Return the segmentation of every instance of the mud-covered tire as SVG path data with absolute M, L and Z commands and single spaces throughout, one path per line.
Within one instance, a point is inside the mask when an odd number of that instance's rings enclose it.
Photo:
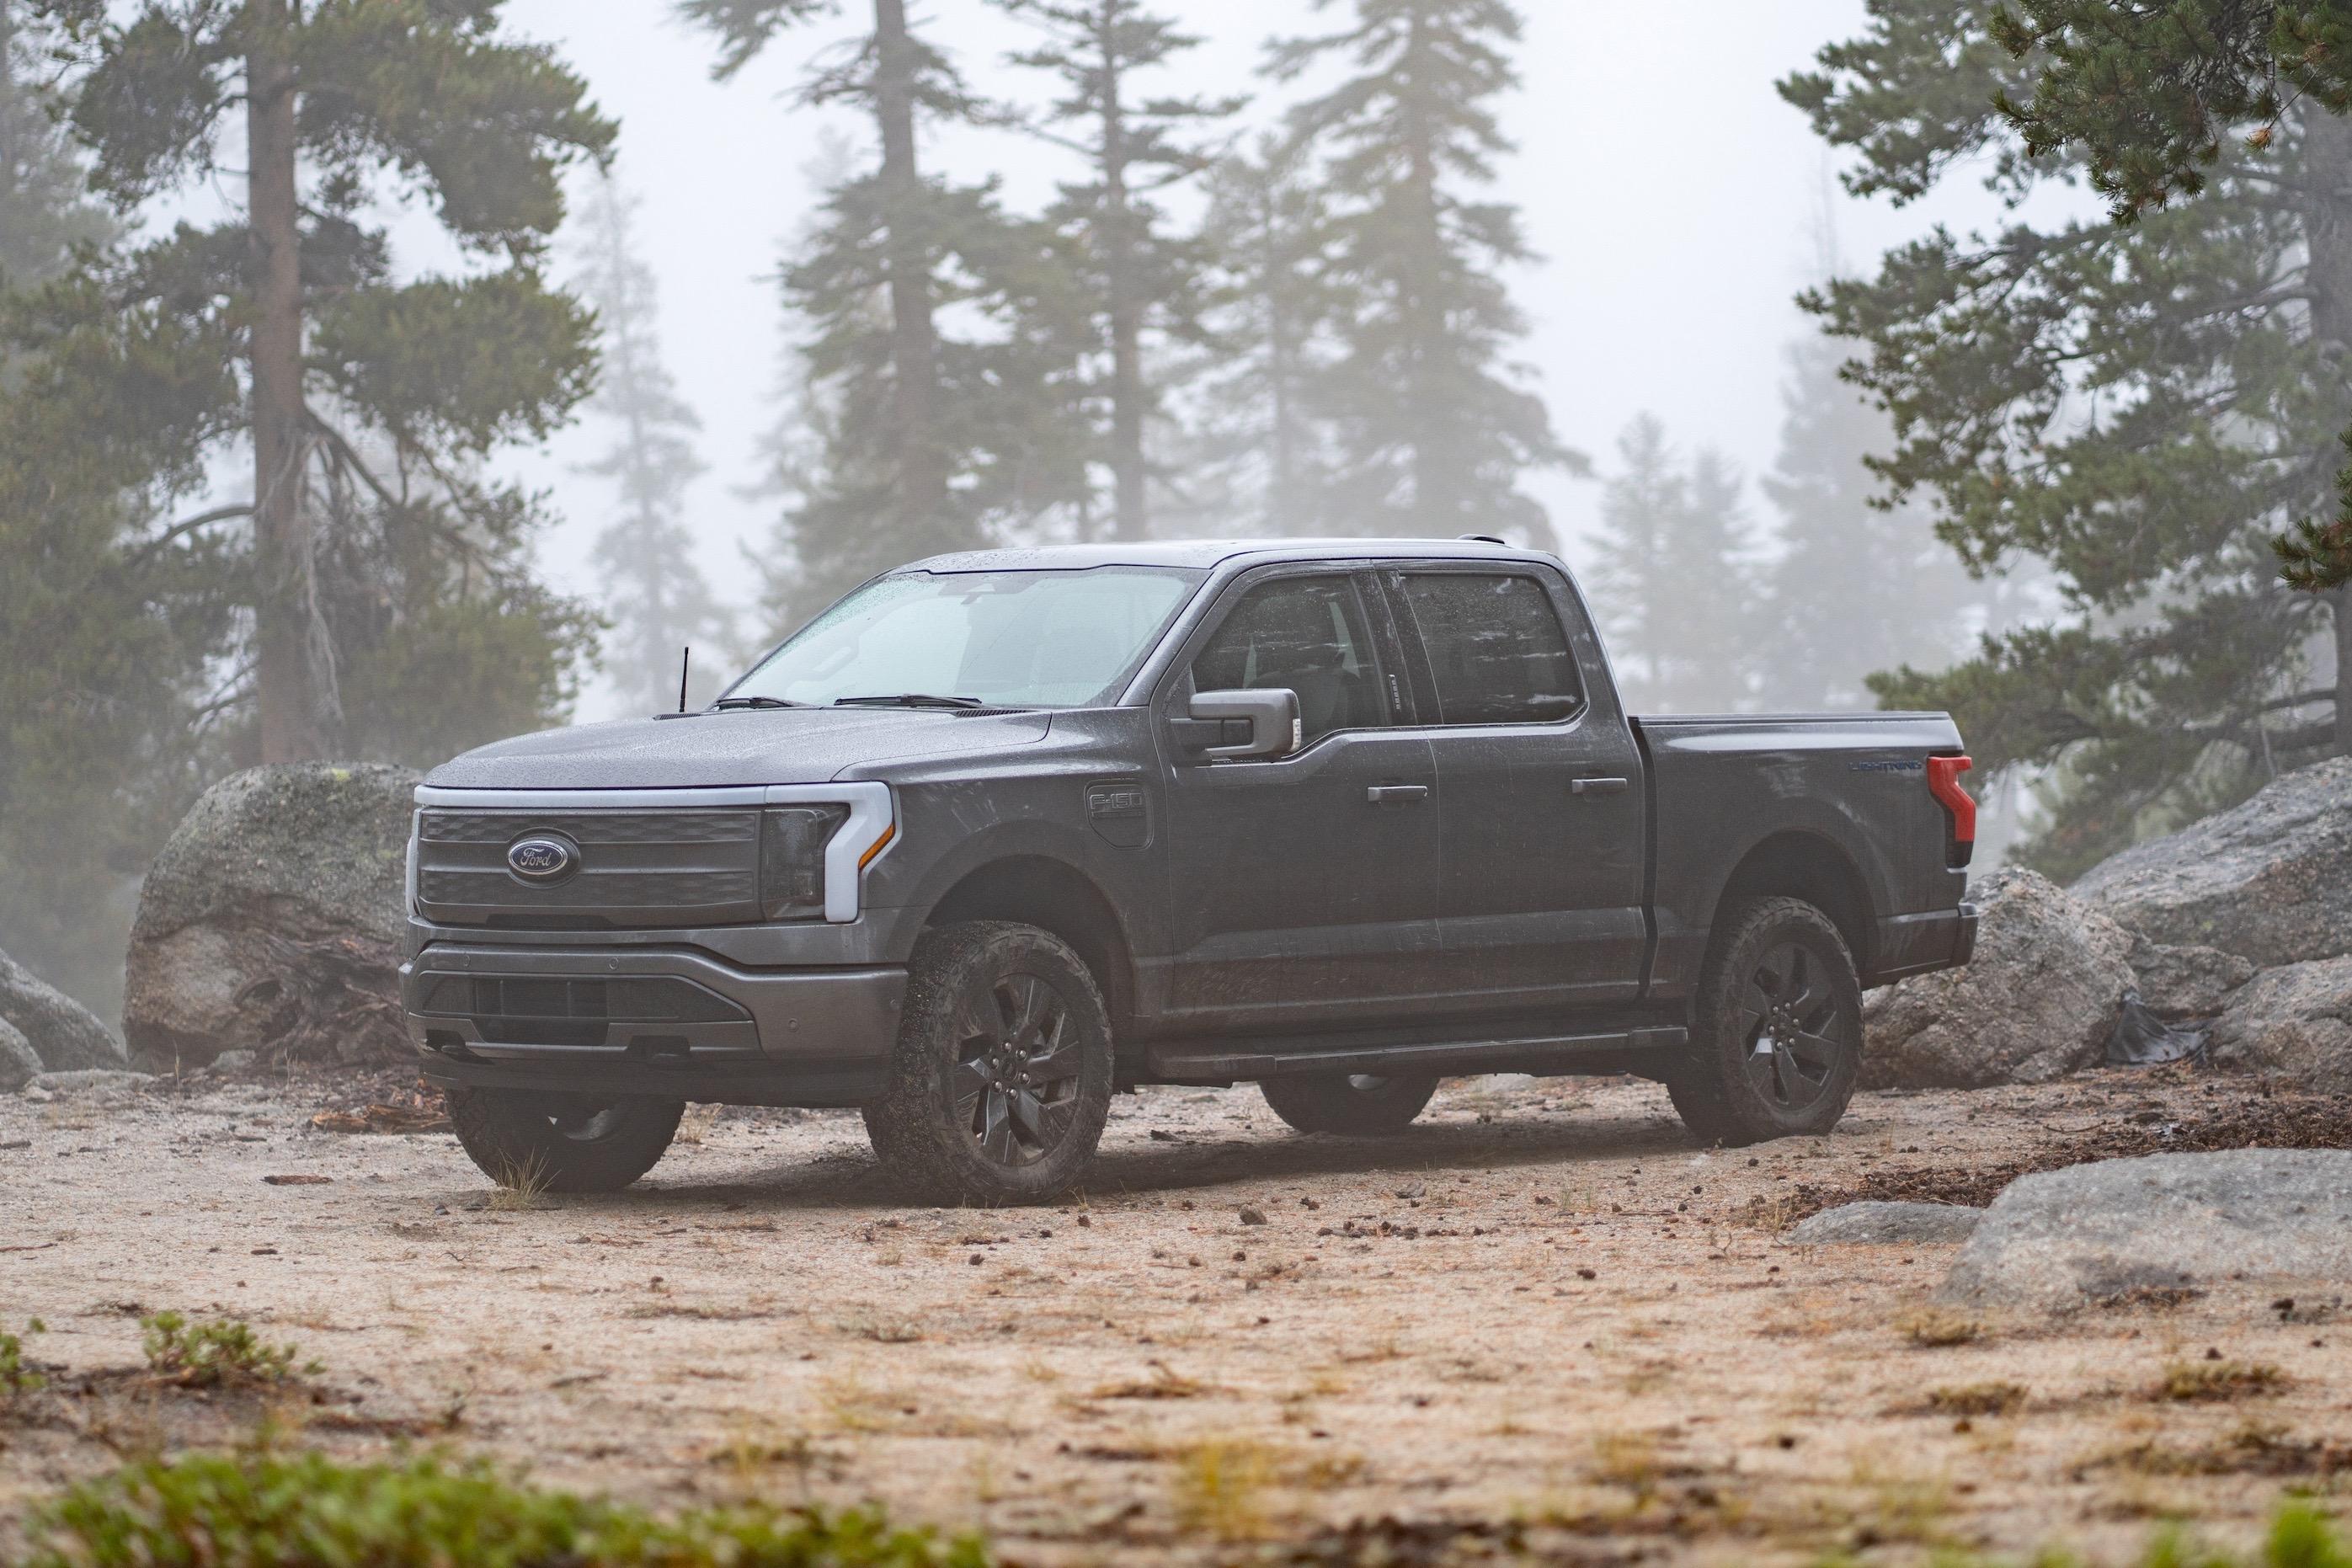
M 913 954 L 908 994 L 885 1093 L 863 1111 L 870 1141 L 886 1169 L 909 1195 L 934 1202 L 1003 1205 L 1048 1201 L 1067 1192 L 1083 1175 L 1101 1138 L 1114 1087 L 1109 1015 L 1096 978 L 1068 944 L 1042 928 L 985 920 L 940 927 L 924 933 Z
M 1259 1087 L 1268 1104 L 1286 1123 L 1302 1132 L 1356 1137 L 1391 1136 L 1405 1130 L 1422 1111 L 1434 1094 L 1440 1079 L 1435 1075 L 1360 1075 L 1316 1073 L 1283 1076 L 1264 1080 Z
M 451 1088 L 446 1091 L 453 1127 L 460 1144 L 481 1171 L 504 1187 L 566 1193 L 612 1193 L 626 1188 L 656 1164 L 674 1139 L 685 1103 L 634 1097 L 602 1099 L 594 1096 L 512 1089 Z
M 1669 1094 L 1686 1128 L 1703 1142 L 1735 1147 L 1781 1137 L 1826 1134 L 1837 1124 L 1850 1101 L 1858 1078 L 1863 1045 L 1861 993 L 1853 957 L 1837 928 L 1817 907 L 1791 897 L 1742 900 L 1727 908 L 1718 920 L 1694 1001 L 1690 1044 L 1666 1077 Z

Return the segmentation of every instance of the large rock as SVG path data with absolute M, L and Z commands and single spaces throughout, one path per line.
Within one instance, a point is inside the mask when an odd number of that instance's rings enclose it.
M 405 1055 L 397 1010 L 397 963 L 404 921 L 404 862 L 417 773 L 385 765 L 308 763 L 266 767 L 234 775 L 209 789 L 167 842 L 143 883 L 126 969 L 125 1034 L 137 1064 L 159 1070 L 201 1067 L 232 1047 L 332 1061 L 399 1060 Z
M 1976 1087 L 2048 1081 L 2097 1061 L 2113 1025 L 2118 1000 L 2135 980 L 2126 960 L 2131 938 L 2113 922 L 2035 872 L 2006 869 L 1984 880 L 1973 893 L 1982 916 L 1974 957 L 1965 968 L 1916 976 L 1872 995 L 1865 1008 L 1864 1081 L 1877 1087 Z
M 2230 1279 L 2352 1287 L 2352 1151 L 2237 1150 L 2099 1162 L 2019 1178 L 1994 1201 L 1954 1263 L 1941 1289 L 1946 1300 L 1971 1305 L 2064 1310 L 2147 1289 L 2207 1288 Z
M 2352 956 L 2289 965 L 2264 971 L 2235 994 L 2229 1006 L 2213 1026 L 2211 1047 L 2217 1061 L 2286 1074 L 2306 1087 L 2328 1092 L 2352 1091 Z
M 2211 1018 L 2221 1012 L 2232 994 L 2258 972 L 2252 961 L 2211 946 L 2171 946 L 2135 935 L 2127 960 L 2135 974 L 2143 1003 L 2163 1019 Z
M 12 1093 L 21 1089 L 43 1070 L 40 1059 L 25 1035 L 4 1018 L 0 1018 L 0 1093 Z
M 43 981 L 4 953 L 0 953 L 0 1016 L 27 1041 L 46 1071 L 120 1068 L 128 1061 L 124 1046 L 105 1023 L 87 1008 Z
M 2074 883 L 2072 890 L 2151 942 L 2178 947 L 2203 945 L 2235 953 L 2263 968 L 2352 953 L 2352 758 L 2336 758 L 2284 775 L 2242 805 L 2162 838 L 2142 843 L 2105 861 Z

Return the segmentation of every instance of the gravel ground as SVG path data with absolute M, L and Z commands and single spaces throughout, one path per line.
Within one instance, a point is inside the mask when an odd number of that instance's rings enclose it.
M 1080 1202 L 1011 1212 L 906 1208 L 878 1179 L 854 1115 L 693 1111 L 682 1143 L 628 1194 L 520 1202 L 491 1190 L 446 1133 L 353 1135 L 310 1125 L 351 1089 L 244 1080 L 0 1101 L 0 1329 L 37 1315 L 53 1387 L 0 1411 L 0 1561 L 38 1498 L 129 1453 L 247 1439 L 257 1424 L 354 1458 L 434 1442 L 526 1465 L 537 1479 L 670 1506 L 740 1498 L 885 1502 L 906 1519 L 990 1530 L 1011 1559 L 1034 1563 L 1287 1562 L 1804 1563 L 1833 1550 L 1906 1562 L 1951 1545 L 2022 1552 L 2053 1541 L 2120 1556 L 2166 1517 L 2194 1514 L 2215 1541 L 2244 1542 L 2288 1488 L 2330 1492 L 2352 1474 L 2352 1327 L 2327 1300 L 2282 1306 L 2250 1285 L 2048 1320 L 1967 1323 L 1927 1307 L 1952 1247 L 1794 1247 L 1780 1239 L 1793 1218 L 1846 1194 L 1980 1199 L 1983 1173 L 2199 1142 L 2200 1127 L 2308 1143 L 2346 1127 L 2341 1107 L 2265 1097 L 2245 1080 L 2164 1069 L 2028 1089 L 1861 1096 L 1836 1135 L 1730 1152 L 1695 1150 L 1654 1087 L 1623 1080 L 1465 1079 L 1403 1137 L 1360 1143 L 1291 1134 L 1252 1091 L 1153 1090 L 1118 1101 L 1093 1187 Z M 197 1395 L 142 1375 L 139 1316 L 159 1310 L 240 1317 L 323 1368 L 284 1395 Z M 2277 1367 L 2274 1385 L 2209 1401 L 2157 1397 L 2168 1369 L 2214 1359 Z

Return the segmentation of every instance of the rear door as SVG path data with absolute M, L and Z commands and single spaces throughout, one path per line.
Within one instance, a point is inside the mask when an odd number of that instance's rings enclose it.
M 1442 805 L 1438 922 L 1444 986 L 1477 1012 L 1507 1012 L 1629 1002 L 1639 994 L 1647 934 L 1643 908 L 1644 809 L 1641 758 L 1583 609 L 1562 574 L 1536 565 L 1481 563 L 1397 563 L 1381 574 L 1406 644 L 1417 709 L 1434 752 Z
M 1171 947 L 1167 989 L 1171 1021 L 1191 1028 L 1285 1028 L 1392 1021 L 1394 1011 L 1436 984 L 1438 813 L 1433 751 L 1424 735 L 1395 725 L 1404 688 L 1370 574 L 1320 564 L 1254 573 L 1229 588 L 1157 700 L 1166 765 Z M 1284 759 L 1209 760 L 1183 746 L 1174 733 L 1195 690 L 1286 688 L 1298 695 L 1304 745 Z

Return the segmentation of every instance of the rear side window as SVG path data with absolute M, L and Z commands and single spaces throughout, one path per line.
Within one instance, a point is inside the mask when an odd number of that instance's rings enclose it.
M 1584 694 L 1575 660 L 1559 616 L 1540 581 L 1528 574 L 1405 573 L 1395 578 L 1431 664 L 1441 724 L 1458 725 L 1551 722 L 1570 718 L 1584 707 Z
M 1192 667 L 1196 691 L 1287 688 L 1297 694 L 1305 739 L 1308 742 L 1338 730 L 1379 727 L 1387 721 L 1381 679 L 1355 582 L 1346 577 L 1279 578 L 1250 589 L 1214 633 Z

